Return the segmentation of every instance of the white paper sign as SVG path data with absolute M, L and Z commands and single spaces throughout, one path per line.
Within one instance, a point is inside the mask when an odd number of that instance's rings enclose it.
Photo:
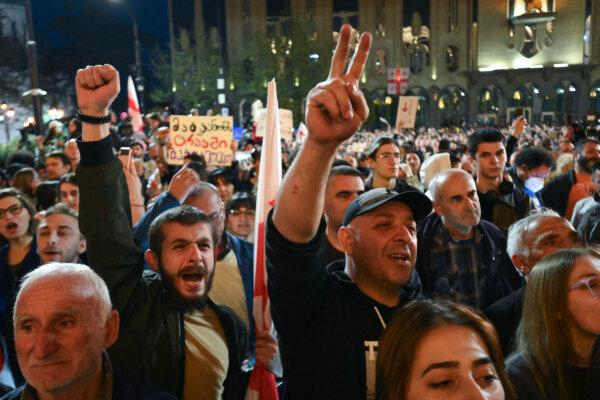
M 366 143 L 362 142 L 356 142 L 352 144 L 351 151 L 352 151 L 356 153 L 360 153 L 364 152 L 366 147 Z
M 279 109 L 280 127 L 281 138 L 285 140 L 291 140 L 293 131 L 293 114 L 291 110 L 283 109 Z M 266 109 L 263 109 L 258 120 L 256 128 L 256 137 L 263 137 L 266 133 Z
M 418 97 L 414 96 L 401 96 L 399 99 L 397 114 L 396 125 L 396 130 L 400 130 L 403 128 L 414 128 L 415 124 L 417 108 L 418 104 Z

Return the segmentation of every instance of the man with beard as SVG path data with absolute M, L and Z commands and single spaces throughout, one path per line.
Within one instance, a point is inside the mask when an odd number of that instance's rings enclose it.
M 576 203 L 580 200 L 593 194 L 595 190 L 591 175 L 593 165 L 600 160 L 600 142 L 594 138 L 587 138 L 577 143 L 575 150 L 577 155 L 574 169 L 558 177 L 544 187 L 541 193 L 544 206 L 551 208 L 568 220 L 570 220 Z
M 417 227 L 417 240 L 419 244 L 416 268 L 420 276 L 424 294 L 434 297 L 443 297 L 481 310 L 520 287 L 524 283 L 505 250 L 506 240 L 502 232 L 493 224 L 480 219 L 481 212 L 477 190 L 474 180 L 467 172 L 459 169 L 450 169 L 437 174 L 429 184 L 429 193 L 433 201 L 433 213 L 419 223 Z
M 241 368 L 247 352 L 246 330 L 237 316 L 228 308 L 215 305 L 208 297 L 215 263 L 214 254 L 218 239 L 207 215 L 190 206 L 176 207 L 157 217 L 150 226 L 149 249 L 144 255 L 135 242 L 132 231 L 128 190 L 120 162 L 113 154 L 107 114 L 110 105 L 119 92 L 119 74 L 111 65 L 85 67 L 77 72 L 76 89 L 80 118 L 83 123 L 83 135 L 80 143 L 81 161 L 77 173 L 80 184 L 81 229 L 87 238 L 89 263 L 106 282 L 115 307 L 121 316 L 121 335 L 109 352 L 115 365 L 130 375 L 151 382 L 183 399 L 243 399 L 248 381 Z M 143 271 L 143 257 L 154 271 Z

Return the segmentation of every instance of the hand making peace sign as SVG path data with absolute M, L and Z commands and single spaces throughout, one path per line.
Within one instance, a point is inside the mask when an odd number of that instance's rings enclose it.
M 308 139 L 320 143 L 337 145 L 351 136 L 357 131 L 368 116 L 369 110 L 363 94 L 359 87 L 359 80 L 363 72 L 368 56 L 372 39 L 370 33 L 366 32 L 362 34 L 347 71 L 344 72 L 349 51 L 352 29 L 350 25 L 344 25 L 341 30 L 338 42 L 332 59 L 329 76 L 327 80 L 316 85 L 308 94 L 306 114 L 306 123 L 309 132 Z

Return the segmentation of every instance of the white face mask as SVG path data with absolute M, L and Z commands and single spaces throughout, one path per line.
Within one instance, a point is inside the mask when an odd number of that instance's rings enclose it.
M 530 177 L 525 181 L 524 186 L 528 189 L 534 193 L 536 193 L 541 190 L 544 186 L 544 179 L 539 177 Z

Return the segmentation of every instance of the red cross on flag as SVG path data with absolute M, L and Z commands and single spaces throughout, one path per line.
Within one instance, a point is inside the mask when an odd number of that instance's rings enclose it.
M 407 89 L 409 80 L 410 70 L 409 68 L 392 68 L 387 70 L 387 93 L 390 95 L 401 95 L 405 93 Z

